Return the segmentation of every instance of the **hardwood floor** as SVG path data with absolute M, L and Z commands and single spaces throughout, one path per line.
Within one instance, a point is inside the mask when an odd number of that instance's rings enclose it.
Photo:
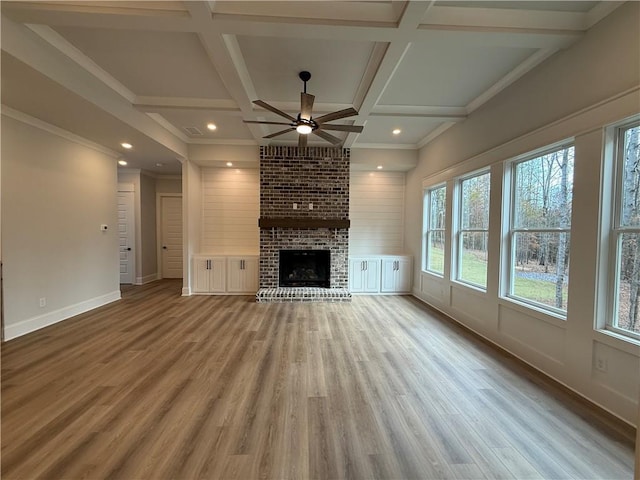
M 492 348 L 410 297 L 355 297 L 352 304 L 337 303 L 259 304 L 251 297 L 180 297 L 180 282 L 164 281 L 124 290 L 123 300 L 2 345 L 2 478 L 150 478 L 300 479 L 309 478 L 477 479 L 565 478 L 630 479 L 633 475 L 633 434 L 502 352 Z

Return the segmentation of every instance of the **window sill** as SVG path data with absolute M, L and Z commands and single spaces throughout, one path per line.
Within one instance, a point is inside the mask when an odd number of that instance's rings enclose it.
M 597 328 L 595 331 L 597 340 L 619 350 L 625 351 L 627 353 L 640 357 L 640 340 L 616 332 L 611 330 L 601 328 Z

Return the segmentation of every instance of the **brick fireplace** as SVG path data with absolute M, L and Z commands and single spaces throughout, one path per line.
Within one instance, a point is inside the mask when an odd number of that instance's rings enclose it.
M 349 192 L 349 182 L 350 154 L 349 149 L 314 147 L 261 146 L 260 151 L 260 262 L 258 301 L 300 300 L 304 301 L 325 300 L 350 300 L 351 296 L 348 291 Z M 281 250 L 328 250 L 330 254 L 329 288 L 284 288 L 279 283 L 279 258 Z

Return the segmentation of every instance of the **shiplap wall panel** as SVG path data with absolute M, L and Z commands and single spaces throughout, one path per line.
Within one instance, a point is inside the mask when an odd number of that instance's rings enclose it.
M 259 231 L 258 227 L 259 207 L 259 169 L 211 168 L 202 168 L 203 211 L 202 246 L 202 252 L 226 255 L 258 254 L 259 248 Z
M 351 227 L 350 231 L 349 250 L 350 255 L 387 254 L 397 254 L 404 253 L 404 208 L 405 176 L 404 172 L 377 172 L 351 172 L 350 183 L 350 211 Z

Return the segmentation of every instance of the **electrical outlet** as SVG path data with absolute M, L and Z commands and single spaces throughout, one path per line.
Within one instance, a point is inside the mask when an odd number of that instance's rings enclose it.
M 39 307 L 42 308 L 46 306 L 46 297 L 41 297 L 39 300 Z
M 313 203 L 309 203 L 309 210 L 313 210 Z
M 296 210 L 298 209 L 298 205 L 297 203 L 293 203 L 293 209 Z
M 608 363 L 606 358 L 602 356 L 597 356 L 595 362 L 595 368 L 600 371 L 603 372 L 607 372 L 608 368 Z

